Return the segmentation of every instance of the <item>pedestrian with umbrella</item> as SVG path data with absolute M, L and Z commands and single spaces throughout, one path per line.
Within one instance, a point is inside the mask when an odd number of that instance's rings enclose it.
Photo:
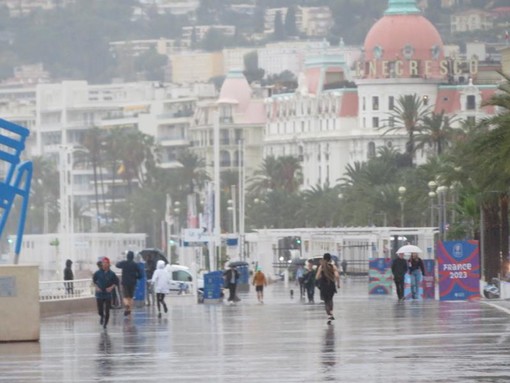
M 411 256 L 409 260 L 409 270 L 411 277 L 411 285 L 412 299 L 418 299 L 419 286 L 423 279 L 425 272 L 424 264 L 422 260 L 417 253 L 411 253 Z

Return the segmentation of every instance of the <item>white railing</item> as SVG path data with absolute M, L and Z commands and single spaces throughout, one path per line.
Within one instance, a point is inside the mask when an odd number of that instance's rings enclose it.
M 95 290 L 93 285 L 91 279 L 79 279 L 81 280 L 65 281 L 41 281 L 39 284 L 40 301 L 52 301 L 82 298 L 89 298 L 95 296 Z

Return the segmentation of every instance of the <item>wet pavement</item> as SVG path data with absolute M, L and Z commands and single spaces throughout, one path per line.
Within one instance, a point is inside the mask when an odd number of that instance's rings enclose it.
M 192 297 L 169 297 L 169 312 L 160 320 L 152 307 L 136 309 L 131 319 L 125 319 L 120 310 L 114 310 L 107 332 L 99 326 L 97 313 L 83 313 L 43 319 L 41 325 L 41 339 L 39 343 L 0 344 L 0 381 L 13 382 L 166 382 L 390 382 L 510 382 L 510 303 L 411 301 L 398 303 L 394 297 L 368 297 L 367 280 L 350 278 L 335 298 L 335 322 L 328 327 L 322 304 L 306 304 L 290 298 L 289 289 L 278 283 L 267 287 L 265 304 L 258 304 L 254 292 L 240 295 L 242 301 L 234 305 L 198 305 Z

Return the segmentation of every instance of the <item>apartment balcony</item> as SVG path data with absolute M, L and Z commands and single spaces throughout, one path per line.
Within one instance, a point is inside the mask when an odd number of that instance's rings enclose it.
M 179 136 L 175 136 L 171 135 L 172 136 L 159 136 L 157 139 L 158 144 L 164 147 L 167 146 L 187 146 L 191 143 L 190 142 L 186 137 Z

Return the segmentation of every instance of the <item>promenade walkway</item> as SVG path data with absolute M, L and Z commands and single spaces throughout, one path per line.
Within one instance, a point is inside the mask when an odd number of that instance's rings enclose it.
M 399 304 L 394 297 L 368 297 L 366 279 L 349 279 L 335 298 L 336 322 L 328 327 L 322 304 L 306 304 L 290 297 L 289 290 L 281 282 L 267 287 L 265 304 L 257 304 L 254 291 L 241 296 L 242 301 L 235 305 L 198 305 L 193 298 L 171 297 L 169 313 L 159 320 L 153 307 L 137 309 L 131 319 L 125 319 L 120 310 L 115 311 L 107 332 L 100 327 L 96 313 L 83 313 L 43 319 L 41 326 L 41 339 L 39 343 L 0 344 L 0 381 L 6 382 L 307 382 L 510 382 L 510 312 L 482 302 L 407 301 Z

